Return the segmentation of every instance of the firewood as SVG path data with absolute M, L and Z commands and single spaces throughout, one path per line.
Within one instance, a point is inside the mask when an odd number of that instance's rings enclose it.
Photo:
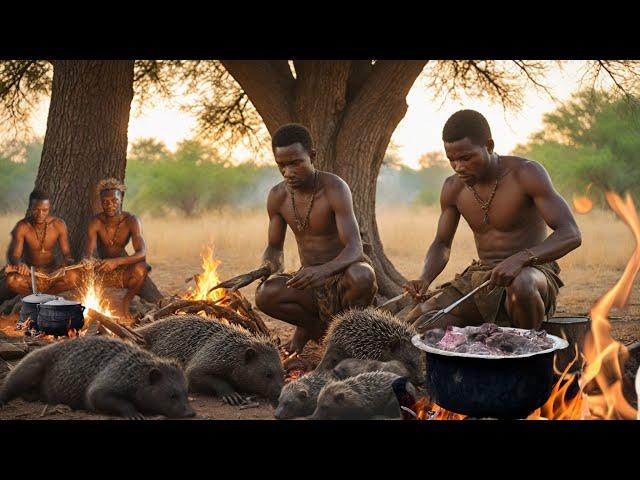
M 182 314 L 196 314 L 202 310 L 209 316 L 226 319 L 230 322 L 238 325 L 254 333 L 261 333 L 270 336 L 270 331 L 259 314 L 253 308 L 251 304 L 239 291 L 227 291 L 225 296 L 216 300 L 196 300 L 177 298 L 172 298 L 168 301 L 164 300 L 159 301 L 158 305 L 165 305 L 148 312 L 136 321 L 138 325 L 144 325 L 176 313 L 178 311 Z
M 259 331 L 256 325 L 248 319 L 236 314 L 236 313 L 231 310 L 227 310 L 223 311 L 219 309 L 214 309 L 213 306 L 206 306 L 204 311 L 216 318 L 224 318 L 230 322 L 238 325 L 253 333 L 257 333 Z
M 149 312 L 146 316 L 151 316 L 152 321 L 167 315 L 173 314 L 175 311 L 187 306 L 193 305 L 193 300 L 186 300 L 182 299 L 170 303 L 167 305 L 153 312 Z
M 99 328 L 100 324 L 98 320 L 90 318 L 91 319 L 88 319 L 83 328 L 84 328 L 84 336 L 93 336 L 98 335 L 99 331 Z
M 130 328 L 92 309 L 88 309 L 87 316 L 90 319 L 99 321 L 101 325 L 107 329 L 113 334 L 125 340 L 128 340 L 144 347 L 146 342 L 142 336 Z

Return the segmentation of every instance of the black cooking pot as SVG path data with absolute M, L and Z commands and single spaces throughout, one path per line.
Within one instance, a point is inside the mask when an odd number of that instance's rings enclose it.
M 427 368 L 426 381 L 426 389 L 435 403 L 450 411 L 478 418 L 487 417 L 506 419 L 525 418 L 533 411 L 543 405 L 550 395 L 554 382 L 553 360 L 555 351 L 568 347 L 568 341 L 552 335 L 548 335 L 554 342 L 554 347 L 537 353 L 509 356 L 492 356 L 444 351 L 427 344 L 417 334 L 412 338 L 413 344 L 418 348 L 425 351 Z M 503 330 L 519 330 L 509 328 Z
M 37 305 L 54 300 L 56 300 L 58 297 L 46 294 L 37 293 L 26 296 L 22 299 L 22 303 L 18 325 L 23 325 L 27 319 L 31 319 L 30 327 L 36 329 L 37 327 Z
M 571 363 L 569 373 L 578 374 L 583 371 L 584 361 L 582 355 L 586 338 L 591 329 L 591 321 L 590 317 L 585 316 L 573 317 L 553 317 L 543 322 L 543 329 L 549 333 L 566 339 L 570 347 L 556 353 L 556 369 L 561 372 Z
M 37 326 L 39 330 L 47 334 L 61 336 L 67 335 L 70 328 L 78 330 L 84 325 L 84 320 L 83 311 L 86 308 L 77 302 L 61 298 L 44 303 L 38 305 Z

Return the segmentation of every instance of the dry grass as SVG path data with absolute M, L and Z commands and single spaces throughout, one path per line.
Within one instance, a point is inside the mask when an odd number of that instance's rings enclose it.
M 200 255 L 208 243 L 215 243 L 215 256 L 222 261 L 220 268 L 221 278 L 229 277 L 258 266 L 265 245 L 268 223 L 266 212 L 262 210 L 225 210 L 193 219 L 173 218 L 143 218 L 144 232 L 148 247 L 148 260 L 154 267 L 153 277 L 162 289 L 172 292 L 185 288 L 184 279 L 200 270 Z M 587 215 L 577 217 L 583 236 L 583 245 L 560 261 L 562 276 L 568 287 L 562 290 L 561 301 L 571 304 L 590 304 L 616 281 L 627 262 L 634 246 L 633 238 L 628 228 L 609 211 L 595 211 Z M 413 279 L 420 273 L 426 251 L 435 233 L 438 211 L 432 207 L 383 209 L 379 211 L 378 220 L 386 253 L 402 274 Z M 475 246 L 471 232 L 465 222 L 461 221 L 453 247 L 451 261 L 436 283 L 443 281 L 462 269 L 476 256 Z M 285 248 L 286 270 L 296 270 L 299 264 L 295 243 L 289 231 Z M 0 231 L 9 232 L 18 218 L 17 214 L 0 216 Z M 5 252 L 9 239 L 8 234 L 0 237 L 0 251 Z

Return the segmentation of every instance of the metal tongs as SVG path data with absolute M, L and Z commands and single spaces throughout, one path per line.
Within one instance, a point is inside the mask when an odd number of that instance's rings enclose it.
M 32 264 L 32 266 L 30 266 L 30 272 L 32 287 L 33 294 L 39 295 L 38 294 L 37 288 L 36 285 L 36 281 L 35 268 Z
M 480 290 L 490 284 L 490 280 L 488 280 L 483 283 L 464 296 L 445 308 L 437 311 L 431 311 L 427 312 L 416 319 L 414 325 L 417 330 L 425 329 L 450 312 L 460 304 L 474 295 Z

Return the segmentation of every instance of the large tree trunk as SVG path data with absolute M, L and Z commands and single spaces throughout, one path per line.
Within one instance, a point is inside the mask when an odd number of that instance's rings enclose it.
M 131 103 L 133 96 L 134 61 L 73 60 L 53 62 L 54 70 L 51 99 L 41 160 L 35 185 L 51 195 L 53 214 L 61 217 L 67 223 L 73 257 L 81 258 L 86 240 L 86 231 L 89 218 L 100 211 L 101 207 L 95 187 L 102 178 L 113 177 L 123 181 L 125 175 L 128 138 L 127 134 Z M 147 279 L 140 296 L 151 301 L 156 301 L 162 296 L 151 280 Z
M 100 210 L 99 200 L 95 194 L 95 188 L 99 180 L 109 176 L 124 180 L 126 164 L 127 134 L 130 108 L 133 95 L 133 60 L 115 61 L 72 60 L 68 61 L 54 61 L 54 72 L 51 99 L 41 161 L 35 185 L 51 194 L 53 214 L 61 216 L 68 226 L 73 256 L 77 258 L 81 257 L 86 239 L 86 229 L 89 218 Z
M 379 234 L 375 214 L 377 177 L 393 131 L 407 111 L 406 95 L 425 65 L 427 61 L 377 61 L 373 66 L 370 61 L 295 61 L 295 80 L 285 61 L 223 61 L 225 67 L 242 87 L 262 117 L 271 134 L 282 124 L 288 122 L 300 122 L 309 128 L 315 140 L 318 153 L 316 164 L 318 168 L 337 174 L 347 182 L 352 190 L 354 206 L 366 251 L 373 261 L 381 294 L 385 296 L 397 296 L 404 278 L 386 257 Z

